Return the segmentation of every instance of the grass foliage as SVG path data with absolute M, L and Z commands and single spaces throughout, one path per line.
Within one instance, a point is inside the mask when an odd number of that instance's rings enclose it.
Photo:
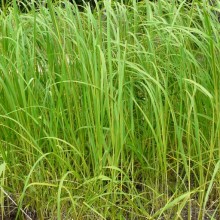
M 31 207 L 37 211 L 38 219 L 118 219 L 180 219 L 184 209 L 190 220 L 190 213 L 196 212 L 199 220 L 206 215 L 215 219 L 219 212 L 220 182 L 220 68 L 219 64 L 220 50 L 220 25 L 216 16 L 217 7 L 211 6 L 205 1 L 187 6 L 184 1 L 177 5 L 173 1 L 161 0 L 156 3 L 146 0 L 129 6 L 109 1 L 103 1 L 103 8 L 96 8 L 93 13 L 89 7 L 85 6 L 85 10 L 80 12 L 77 7 L 65 2 L 65 8 L 48 3 L 48 8 L 41 6 L 37 12 L 33 10 L 26 14 L 21 14 L 15 7 L 0 15 L 0 157 L 1 205 L 6 197 L 4 191 L 8 192 L 16 201 L 20 215 L 22 209 Z

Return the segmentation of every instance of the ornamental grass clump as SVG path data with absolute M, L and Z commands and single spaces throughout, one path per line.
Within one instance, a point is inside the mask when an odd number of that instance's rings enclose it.
M 184 1 L 178 5 L 171 1 L 159 1 L 154 3 L 147 0 L 129 5 L 103 0 L 103 9 L 97 5 L 93 12 L 88 5 L 81 12 L 76 6 L 65 1 L 65 7 L 53 4 L 49 0 L 47 8 L 41 5 L 37 11 L 31 9 L 29 13 L 21 14 L 15 7 L 0 15 L 0 147 L 1 215 L 7 215 L 8 211 L 2 207 L 10 194 L 17 205 L 16 215 L 19 220 L 26 210 L 35 210 L 38 219 L 186 219 L 219 218 L 220 177 L 219 173 L 220 159 L 220 68 L 219 64 L 220 42 L 220 26 L 216 13 L 219 8 L 210 5 L 205 1 L 198 3 L 194 0 L 189 8 Z

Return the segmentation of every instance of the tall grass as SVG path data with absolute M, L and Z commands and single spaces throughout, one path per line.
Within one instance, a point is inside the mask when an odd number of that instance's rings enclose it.
M 196 219 L 201 219 L 206 216 L 217 220 L 219 215 L 220 177 L 219 173 L 220 159 L 220 68 L 219 64 L 220 44 L 220 27 L 214 11 L 220 9 L 209 6 L 207 2 L 199 3 L 194 2 L 189 8 L 184 1 L 178 5 L 171 1 L 159 1 L 155 4 L 147 0 L 129 6 L 109 1 L 103 1 L 103 8 L 97 7 L 93 13 L 88 5 L 82 13 L 76 6 L 65 2 L 65 8 L 52 5 L 49 0 L 48 9 L 42 6 L 37 13 L 33 10 L 26 14 L 21 14 L 14 8 L 0 15 L 0 147 L 1 203 L 3 207 L 5 192 L 12 195 L 18 206 L 17 219 L 22 218 L 20 210 L 35 209 L 39 219 Z

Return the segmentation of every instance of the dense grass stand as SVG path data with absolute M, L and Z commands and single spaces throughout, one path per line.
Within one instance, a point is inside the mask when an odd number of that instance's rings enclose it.
M 189 8 L 185 0 L 178 4 L 171 0 L 152 2 L 147 0 L 138 2 L 133 1 L 126 4 L 106 0 L 92 8 L 85 4 L 83 10 L 65 1 L 65 5 L 48 1 L 47 7 L 40 5 L 37 10 L 33 7 L 25 13 L 21 13 L 16 6 L 5 7 L 0 16 L 0 187 L 1 219 L 86 219 L 127 219 L 131 220 L 152 219 L 220 219 L 219 199 L 220 195 L 220 82 L 220 68 L 219 64 L 220 44 L 220 26 L 216 14 L 219 10 L 218 5 L 210 5 L 208 1 L 193 1 Z

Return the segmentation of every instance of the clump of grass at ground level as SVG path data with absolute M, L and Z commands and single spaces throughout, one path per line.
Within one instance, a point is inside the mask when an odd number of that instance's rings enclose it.
M 41 6 L 38 12 L 31 11 L 26 14 L 19 14 L 15 9 L 0 15 L 0 152 L 1 200 L 2 208 L 7 193 L 13 196 L 19 210 L 17 217 L 26 209 L 34 209 L 39 219 L 118 219 L 200 219 L 205 216 L 218 220 L 220 190 L 219 185 L 220 147 L 220 68 L 219 64 L 220 42 L 219 32 L 220 28 L 214 7 L 209 6 L 207 2 L 199 3 L 193 2 L 190 8 L 184 3 L 177 5 L 170 1 L 159 1 L 155 3 L 146 0 L 129 6 L 104 0 L 104 8 L 97 8 L 92 12 L 88 6 L 81 13 L 76 6 L 66 3 L 65 8 L 49 4 L 47 8 Z M 1 208 L 2 216 L 5 209 Z

